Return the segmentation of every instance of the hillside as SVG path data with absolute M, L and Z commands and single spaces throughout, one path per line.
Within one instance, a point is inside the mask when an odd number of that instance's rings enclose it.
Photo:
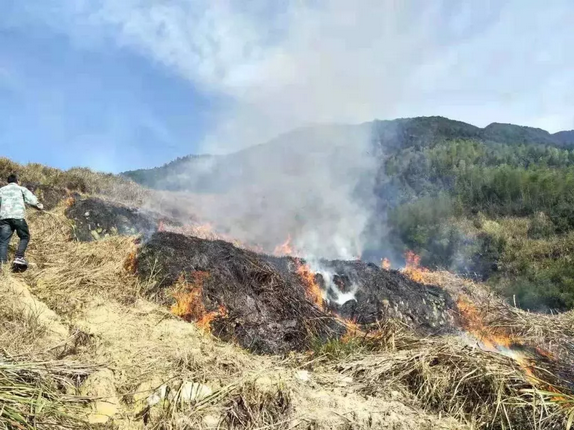
M 192 191 L 194 213 L 242 242 L 253 242 L 268 250 L 287 237 L 308 254 L 334 258 L 350 258 L 360 253 L 363 258 L 377 263 L 386 256 L 396 265 L 404 265 L 403 254 L 409 250 L 420 254 L 423 266 L 446 269 L 487 283 L 523 308 L 546 311 L 571 309 L 574 305 L 574 289 L 569 261 L 573 257 L 574 219 L 571 214 L 574 206 L 574 131 L 551 134 L 541 129 L 497 123 L 481 128 L 438 116 L 367 123 L 357 126 L 319 126 L 292 131 L 268 143 L 223 156 L 190 156 L 152 170 L 128 172 L 124 175 L 151 188 Z
M 541 129 L 510 124 L 493 123 L 484 128 L 442 117 L 419 117 L 415 118 L 382 121 L 378 120 L 357 126 L 321 126 L 305 128 L 288 133 L 262 145 L 254 146 L 228 156 L 193 155 L 177 159 L 160 167 L 129 171 L 122 174 L 138 183 L 151 188 L 194 191 L 201 190 L 208 186 L 209 180 L 205 175 L 217 176 L 230 167 L 250 158 L 259 158 L 255 154 L 260 151 L 269 151 L 281 155 L 283 150 L 290 150 L 289 145 L 312 145 L 319 141 L 314 134 L 323 129 L 336 134 L 353 133 L 355 129 L 373 129 L 373 138 L 381 147 L 403 150 L 409 147 L 427 147 L 446 140 L 470 140 L 482 142 L 516 145 L 521 144 L 545 145 L 570 149 L 574 148 L 574 131 L 563 131 L 552 134 Z M 172 181 L 171 178 L 184 174 L 202 177 L 203 180 L 190 180 L 183 182 Z M 222 164 L 211 173 L 210 166 Z
M 166 204 L 184 201 L 184 195 L 144 190 L 121 178 L 79 170 L 63 172 L 36 165 L 21 166 L 2 159 L 2 166 L 19 173 L 47 203 L 47 212 L 30 212 L 29 221 L 33 239 L 29 250 L 30 270 L 19 275 L 4 268 L 0 276 L 0 426 L 10 429 L 223 429 L 504 429 L 563 429 L 574 408 L 574 363 L 572 311 L 557 315 L 533 314 L 504 303 L 481 284 L 466 281 L 445 272 L 433 272 L 420 268 L 415 258 L 400 272 L 364 262 L 304 259 L 284 244 L 273 256 L 231 241 Z

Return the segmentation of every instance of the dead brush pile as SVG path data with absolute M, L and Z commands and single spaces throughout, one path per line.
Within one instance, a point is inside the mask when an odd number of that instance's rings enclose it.
M 158 280 L 153 289 L 148 291 L 148 295 L 169 306 L 174 305 L 174 294 L 180 303 L 182 298 L 180 289 L 182 277 L 190 286 L 188 293 L 203 301 L 202 307 L 208 313 L 218 312 L 211 324 L 212 332 L 218 337 L 227 341 L 234 341 L 252 352 L 278 354 L 308 348 L 312 339 L 319 338 L 324 340 L 342 335 L 345 331 L 344 325 L 334 317 L 319 309 L 306 298 L 305 289 L 302 283 L 290 283 L 268 262 L 256 253 L 241 249 L 222 241 L 210 241 L 167 232 L 154 233 L 151 239 L 138 251 L 137 272 L 143 280 L 153 277 Z M 201 276 L 201 286 L 196 280 L 201 273 L 207 276 Z

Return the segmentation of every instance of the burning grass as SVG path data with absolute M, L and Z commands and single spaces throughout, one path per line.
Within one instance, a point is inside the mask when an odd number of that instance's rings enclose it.
M 300 261 L 284 258 L 279 260 L 291 267 L 287 276 L 267 259 L 224 243 L 179 238 L 167 233 L 156 235 L 156 254 L 151 253 L 143 274 L 133 238 L 112 237 L 86 244 L 70 241 L 70 227 L 59 209 L 53 214 L 34 215 L 31 221 L 34 238 L 31 248 L 31 259 L 39 265 L 22 276 L 50 306 L 70 318 L 98 295 L 105 304 L 90 307 L 83 317 L 90 332 L 96 333 L 98 353 L 120 369 L 122 394 L 138 391 L 137 382 L 153 373 L 167 379 L 183 375 L 213 385 L 219 397 L 209 399 L 191 414 L 183 408 L 166 418 L 164 425 L 184 429 L 186 423 L 193 422 L 196 428 L 202 428 L 201 413 L 210 408 L 221 414 L 219 424 L 232 428 L 289 428 L 292 417 L 292 392 L 279 386 L 270 392 L 254 390 L 248 383 L 236 382 L 246 373 L 253 374 L 265 365 L 270 373 L 276 371 L 279 362 L 272 357 L 256 358 L 229 345 L 205 346 L 208 336 L 198 338 L 194 327 L 157 310 L 144 311 L 136 298 L 141 295 L 160 301 L 169 297 L 172 313 L 219 332 L 233 326 L 226 339 L 242 336 L 243 346 L 270 348 L 281 341 L 279 352 L 309 346 L 309 335 L 319 331 L 318 342 L 311 360 L 329 368 L 329 373 L 351 377 L 353 386 L 346 389 L 342 398 L 358 389 L 363 403 L 372 398 L 384 399 L 390 391 L 400 391 L 429 411 L 449 414 L 480 428 L 520 428 L 543 429 L 563 428 L 572 409 L 572 394 L 560 384 L 560 374 L 555 379 L 529 376 L 518 360 L 467 346 L 459 337 L 422 339 L 401 323 L 388 321 L 372 327 L 360 327 L 352 320 L 346 320 L 321 311 L 322 304 L 312 292 L 313 284 L 317 285 L 316 275 Z M 555 370 L 553 363 L 572 342 L 572 316 L 538 316 L 521 311 L 476 292 L 468 296 L 471 304 L 478 303 L 481 316 L 478 325 L 473 325 L 473 307 L 463 316 L 468 325 L 462 327 L 479 339 L 507 334 L 513 342 L 518 338 L 534 341 L 547 353 L 546 362 L 537 363 L 547 375 Z M 388 272 L 356 262 L 351 265 L 361 274 L 370 273 L 377 286 L 393 285 L 393 291 L 412 291 L 411 284 L 394 271 Z M 439 285 L 437 274 L 421 270 L 421 281 Z M 165 279 L 175 282 L 175 287 L 159 291 L 158 282 Z M 408 295 L 405 300 L 413 314 L 419 313 Z M 544 342 L 561 343 L 558 348 L 547 348 Z M 221 303 L 230 304 L 228 311 L 217 311 Z M 108 298 L 119 298 L 119 304 L 106 303 Z M 257 337 L 269 334 L 279 337 L 261 340 Z M 224 324 L 219 324 L 222 313 L 229 314 Z M 336 327 L 326 326 L 325 320 L 337 322 Z M 138 282 L 133 271 L 144 277 Z M 160 257 L 174 265 L 158 262 Z M 492 327 L 481 334 L 482 326 Z M 459 300 L 459 311 L 465 307 Z
M 295 259 L 295 263 L 297 267 L 296 270 L 297 275 L 300 277 L 305 287 L 307 297 L 321 310 L 325 310 L 325 301 L 323 296 L 323 292 L 316 279 L 315 280 L 315 275 L 311 270 L 308 264 L 303 263 L 300 259 Z
M 171 307 L 171 312 L 189 322 L 193 321 L 201 328 L 207 331 L 211 331 L 211 324 L 214 319 L 218 317 L 225 317 L 227 313 L 226 309 L 222 304 L 217 311 L 207 311 L 203 301 L 203 291 L 204 283 L 210 276 L 208 272 L 196 271 L 191 274 L 192 279 L 189 283 L 182 274 L 174 287 L 174 291 L 173 295 L 176 301 Z
M 421 339 L 393 352 L 366 354 L 360 358 L 337 362 L 333 367 L 338 371 L 351 376 L 360 385 L 363 395 L 379 396 L 397 387 L 415 396 L 425 409 L 449 414 L 478 428 L 501 429 L 511 428 L 530 429 L 563 429 L 571 410 L 569 404 L 561 404 L 531 382 L 519 366 L 512 360 L 502 356 L 467 347 L 457 338 Z M 555 391 L 553 398 L 558 398 Z
M 253 352 L 266 353 L 280 353 L 307 348 L 311 339 L 316 336 L 325 339 L 343 334 L 344 329 L 337 320 L 324 312 L 317 306 L 317 302 L 306 297 L 307 288 L 296 273 L 289 279 L 269 262 L 266 256 L 262 256 L 221 241 L 211 241 L 165 232 L 155 234 L 140 250 L 138 257 L 138 274 L 146 279 L 157 265 L 161 274 L 152 292 L 171 305 L 173 287 L 181 278 L 182 272 L 190 284 L 194 284 L 194 275 L 199 272 L 209 273 L 209 277 L 203 277 L 200 289 L 197 284 L 183 288 L 184 294 L 178 296 L 177 311 L 184 315 L 192 303 L 194 309 L 189 312 L 191 320 L 197 320 L 205 314 L 201 306 L 195 304 L 201 298 L 205 310 L 221 313 L 218 309 L 223 303 L 226 308 L 225 318 L 211 318 L 213 333 L 222 339 L 236 342 Z M 303 275 L 311 282 L 313 274 L 308 270 L 301 269 Z

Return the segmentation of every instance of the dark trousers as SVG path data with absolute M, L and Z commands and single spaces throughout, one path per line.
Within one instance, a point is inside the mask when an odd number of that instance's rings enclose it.
M 8 259 L 8 250 L 9 242 L 15 230 L 20 240 L 16 253 L 16 257 L 21 257 L 23 258 L 30 239 L 30 235 L 28 225 L 25 219 L 5 219 L 0 221 L 0 263 L 7 263 Z

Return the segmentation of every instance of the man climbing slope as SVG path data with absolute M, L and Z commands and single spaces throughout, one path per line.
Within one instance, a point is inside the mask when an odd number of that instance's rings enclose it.
M 29 228 L 25 219 L 26 203 L 39 209 L 42 210 L 43 206 L 34 194 L 26 188 L 19 185 L 18 180 L 16 175 L 12 174 L 7 179 L 8 184 L 0 189 L 0 264 L 6 264 L 8 260 L 8 250 L 9 242 L 15 230 L 20 240 L 15 256 L 14 265 L 21 266 L 27 266 L 27 262 L 24 257 L 30 238 Z

